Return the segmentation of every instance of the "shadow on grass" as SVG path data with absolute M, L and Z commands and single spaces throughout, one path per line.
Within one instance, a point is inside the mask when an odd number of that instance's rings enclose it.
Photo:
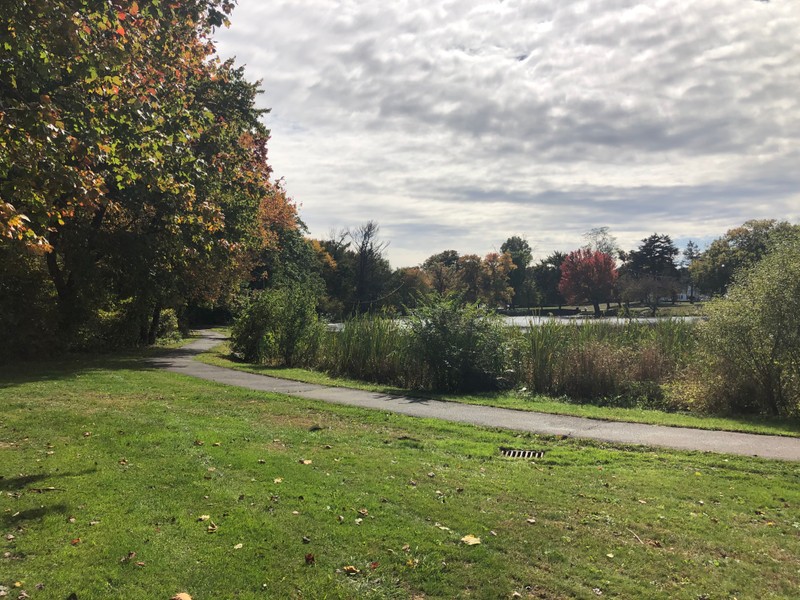
M 79 472 L 49 473 L 43 473 L 32 475 L 22 475 L 8 478 L 4 477 L 0 478 L 0 492 L 4 492 L 18 490 L 22 490 L 26 488 L 33 493 L 48 493 L 52 492 L 63 491 L 58 488 L 42 487 L 35 487 L 34 484 L 44 480 L 69 477 L 77 477 L 96 473 L 97 469 L 89 469 Z
M 190 359 L 206 350 L 202 348 L 194 349 L 183 347 L 173 348 L 153 347 L 119 350 L 103 354 L 77 352 L 54 358 L 18 361 L 0 365 L 0 389 L 6 389 L 29 383 L 54 381 L 67 377 L 72 377 L 96 371 L 139 370 L 158 369 L 169 366 L 174 359 Z M 219 341 L 226 339 L 221 335 Z

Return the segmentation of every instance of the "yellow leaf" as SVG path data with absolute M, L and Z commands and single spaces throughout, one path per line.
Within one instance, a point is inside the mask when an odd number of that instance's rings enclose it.
M 481 539 L 473 535 L 469 534 L 461 538 L 461 542 L 467 545 L 477 545 L 481 544 Z
M 192 600 L 192 597 L 187 593 L 184 592 L 176 594 L 169 600 Z
M 210 519 L 210 515 L 202 515 L 197 518 L 198 521 L 206 521 Z
M 344 567 L 343 566 L 343 570 L 346 574 L 351 575 L 355 575 L 361 572 L 360 571 L 359 569 L 352 565 L 348 565 Z

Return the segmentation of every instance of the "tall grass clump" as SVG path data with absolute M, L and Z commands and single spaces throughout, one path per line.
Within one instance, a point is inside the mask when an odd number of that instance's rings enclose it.
M 409 333 L 400 321 L 382 315 L 363 314 L 352 318 L 345 322 L 341 331 L 327 332 L 320 356 L 319 367 L 333 375 L 412 388 L 421 387 L 421 377 L 410 349 Z
M 696 363 L 677 390 L 691 398 L 697 406 L 710 412 L 757 413 L 773 416 L 797 416 L 800 412 L 800 238 L 786 241 L 777 246 L 750 270 L 740 273 L 726 295 L 707 304 L 708 321 L 700 327 L 700 352 Z
M 691 324 L 672 320 L 666 320 L 655 323 L 632 322 L 621 325 L 601 322 L 579 323 L 547 322 L 516 333 L 514 344 L 514 369 L 518 374 L 518 383 L 537 393 L 569 397 L 576 400 L 588 400 L 619 405 L 646 405 L 668 408 L 663 387 L 689 358 L 695 343 Z
M 248 362 L 280 366 L 313 366 L 316 362 L 316 355 L 324 328 L 317 315 L 315 294 L 298 284 L 288 284 L 276 288 L 255 292 L 245 300 L 244 305 L 233 325 L 231 335 L 231 347 L 233 352 Z

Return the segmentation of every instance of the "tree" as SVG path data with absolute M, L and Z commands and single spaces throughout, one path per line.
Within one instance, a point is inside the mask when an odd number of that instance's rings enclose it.
M 698 245 L 691 240 L 689 240 L 682 254 L 683 258 L 680 270 L 682 279 L 688 284 L 689 290 L 689 299 L 692 304 L 695 299 L 695 289 L 694 278 L 692 277 L 691 268 L 693 264 L 701 255 Z
M 484 266 L 480 256 L 473 254 L 459 256 L 456 272 L 456 278 L 457 284 L 453 287 L 463 296 L 463 300 L 470 303 L 478 302 L 484 296 L 485 278 Z
M 514 291 L 509 282 L 510 274 L 516 268 L 509 253 L 500 254 L 493 252 L 486 255 L 482 263 L 483 277 L 481 295 L 481 300 L 491 307 L 503 306 L 512 300 Z
M 718 396 L 717 401 L 732 410 L 754 410 L 773 415 L 797 415 L 800 411 L 800 235 L 796 234 L 774 245 L 772 250 L 749 269 L 739 272 L 725 297 L 716 298 L 706 308 L 710 320 L 702 325 L 701 336 L 702 347 L 706 354 L 703 363 L 711 372 L 701 373 L 702 383 L 710 387 L 709 393 Z
M 707 249 L 689 267 L 692 278 L 700 289 L 711 294 L 724 294 L 738 271 L 752 267 L 767 253 L 772 246 L 800 231 L 800 225 L 793 225 L 785 221 L 772 220 L 749 220 L 741 226 L 727 231 L 725 235 L 713 241 Z
M 569 253 L 561 265 L 561 278 L 558 289 L 571 303 L 590 302 L 594 308 L 595 317 L 601 317 L 600 302 L 608 301 L 611 296 L 617 276 L 617 271 L 612 257 L 606 253 L 584 249 L 580 249 Z
M 359 313 L 367 311 L 380 299 L 386 289 L 391 272 L 388 261 L 382 256 L 388 243 L 377 240 L 380 228 L 375 221 L 368 222 L 350 231 L 349 236 L 354 245 L 355 259 L 355 285 L 354 312 Z
M 561 306 L 563 303 L 563 298 L 559 289 L 559 284 L 561 280 L 561 266 L 567 255 L 557 250 L 541 261 L 532 268 L 531 277 L 535 283 L 536 289 L 539 295 L 539 300 L 542 305 L 553 306 Z
M 404 267 L 394 271 L 391 284 L 392 288 L 398 290 L 392 297 L 392 306 L 399 310 L 404 312 L 417 307 L 421 300 L 427 296 L 432 292 L 432 288 L 429 277 L 426 272 L 419 267 Z
M 437 254 L 431 256 L 423 262 L 422 268 L 430 278 L 432 287 L 438 294 L 443 295 L 454 290 L 457 285 L 457 276 L 459 253 L 454 250 L 446 250 Z
M 171 3 L 86 0 L 33 0 L 3 4 L 0 13 L 4 43 L 0 51 L 0 86 L 3 126 L 0 130 L 0 236 L 11 251 L 39 256 L 49 280 L 39 282 L 42 297 L 51 286 L 59 313 L 59 337 L 82 341 L 110 318 L 144 342 L 152 342 L 163 308 L 180 308 L 192 299 L 214 299 L 228 294 L 249 271 L 254 254 L 268 243 L 259 230 L 259 205 L 273 190 L 266 155 L 267 129 L 258 121 L 263 111 L 255 108 L 256 85 L 246 81 L 241 70 L 216 59 L 211 31 L 225 22 L 233 4 L 225 0 L 185 0 Z
M 501 253 L 508 253 L 511 257 L 513 263 L 515 267 L 511 272 L 509 276 L 509 282 L 514 291 L 512 301 L 512 305 L 530 304 L 531 298 L 531 286 L 528 280 L 528 267 L 532 259 L 532 250 L 527 240 L 519 236 L 511 236 L 501 245 Z
M 645 276 L 654 277 L 677 277 L 677 268 L 674 261 L 679 252 L 673 243 L 669 235 L 660 235 L 655 233 L 642 240 L 638 249 L 631 252 L 627 255 L 626 270 L 637 277 Z
M 611 235 L 610 228 L 605 226 L 590 229 L 584 233 L 583 237 L 587 242 L 585 247 L 590 250 L 603 252 L 613 257 L 618 256 L 620 249 L 615 236 Z

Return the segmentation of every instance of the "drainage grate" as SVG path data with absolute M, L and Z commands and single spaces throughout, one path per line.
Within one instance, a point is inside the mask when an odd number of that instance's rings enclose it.
M 523 450 L 504 447 L 500 447 L 500 452 L 502 456 L 512 458 L 534 458 L 538 459 L 543 458 L 545 452 L 538 450 Z

